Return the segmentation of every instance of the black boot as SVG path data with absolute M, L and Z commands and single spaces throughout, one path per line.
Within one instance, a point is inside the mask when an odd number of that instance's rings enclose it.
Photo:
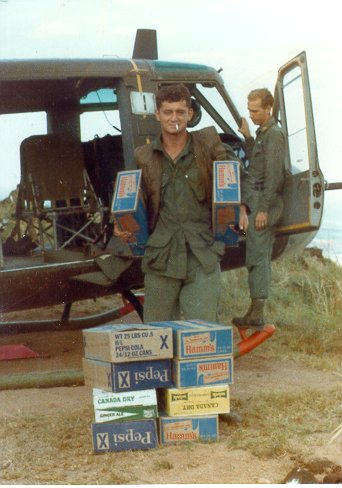
M 262 330 L 265 323 L 263 313 L 266 300 L 264 299 L 252 299 L 251 304 L 246 314 L 242 317 L 234 317 L 231 322 L 236 326 L 243 329 L 251 328 L 258 329 Z

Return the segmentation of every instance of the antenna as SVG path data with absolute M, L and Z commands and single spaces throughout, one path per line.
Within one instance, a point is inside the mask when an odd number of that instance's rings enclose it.
M 158 59 L 157 36 L 157 31 L 150 29 L 138 29 L 136 35 L 133 53 L 133 59 L 149 59 L 154 60 Z

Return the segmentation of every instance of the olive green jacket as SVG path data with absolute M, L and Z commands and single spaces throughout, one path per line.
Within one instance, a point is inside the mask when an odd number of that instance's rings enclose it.
M 230 147 L 222 143 L 216 130 L 213 126 L 199 130 L 190 132 L 195 156 L 206 192 L 206 198 L 210 208 L 212 204 L 212 185 L 213 161 L 230 159 L 237 160 L 235 154 Z M 138 168 L 142 168 L 142 177 L 144 194 L 146 202 L 149 228 L 150 233 L 154 230 L 159 214 L 162 178 L 162 166 L 159 152 L 154 150 L 151 144 L 137 147 L 135 151 L 135 160 Z

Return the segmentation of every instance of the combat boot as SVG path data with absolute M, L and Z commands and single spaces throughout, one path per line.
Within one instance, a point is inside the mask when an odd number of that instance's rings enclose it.
M 264 306 L 266 301 L 265 299 L 252 299 L 250 306 L 246 314 L 242 317 L 235 317 L 231 320 L 233 324 L 238 327 L 248 329 L 246 328 L 262 329 L 265 323 L 263 314 L 264 310 Z

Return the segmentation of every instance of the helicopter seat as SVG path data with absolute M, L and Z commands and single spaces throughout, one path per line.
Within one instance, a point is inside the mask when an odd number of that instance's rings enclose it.
M 31 136 L 22 141 L 20 149 L 21 169 L 21 179 L 18 203 L 18 214 L 19 219 L 34 221 L 37 231 L 37 244 L 43 248 L 52 247 L 56 250 L 67 247 L 78 247 L 86 242 L 94 243 L 102 232 L 101 226 L 102 222 L 103 207 L 94 190 L 85 167 L 81 142 L 72 138 L 51 134 Z

